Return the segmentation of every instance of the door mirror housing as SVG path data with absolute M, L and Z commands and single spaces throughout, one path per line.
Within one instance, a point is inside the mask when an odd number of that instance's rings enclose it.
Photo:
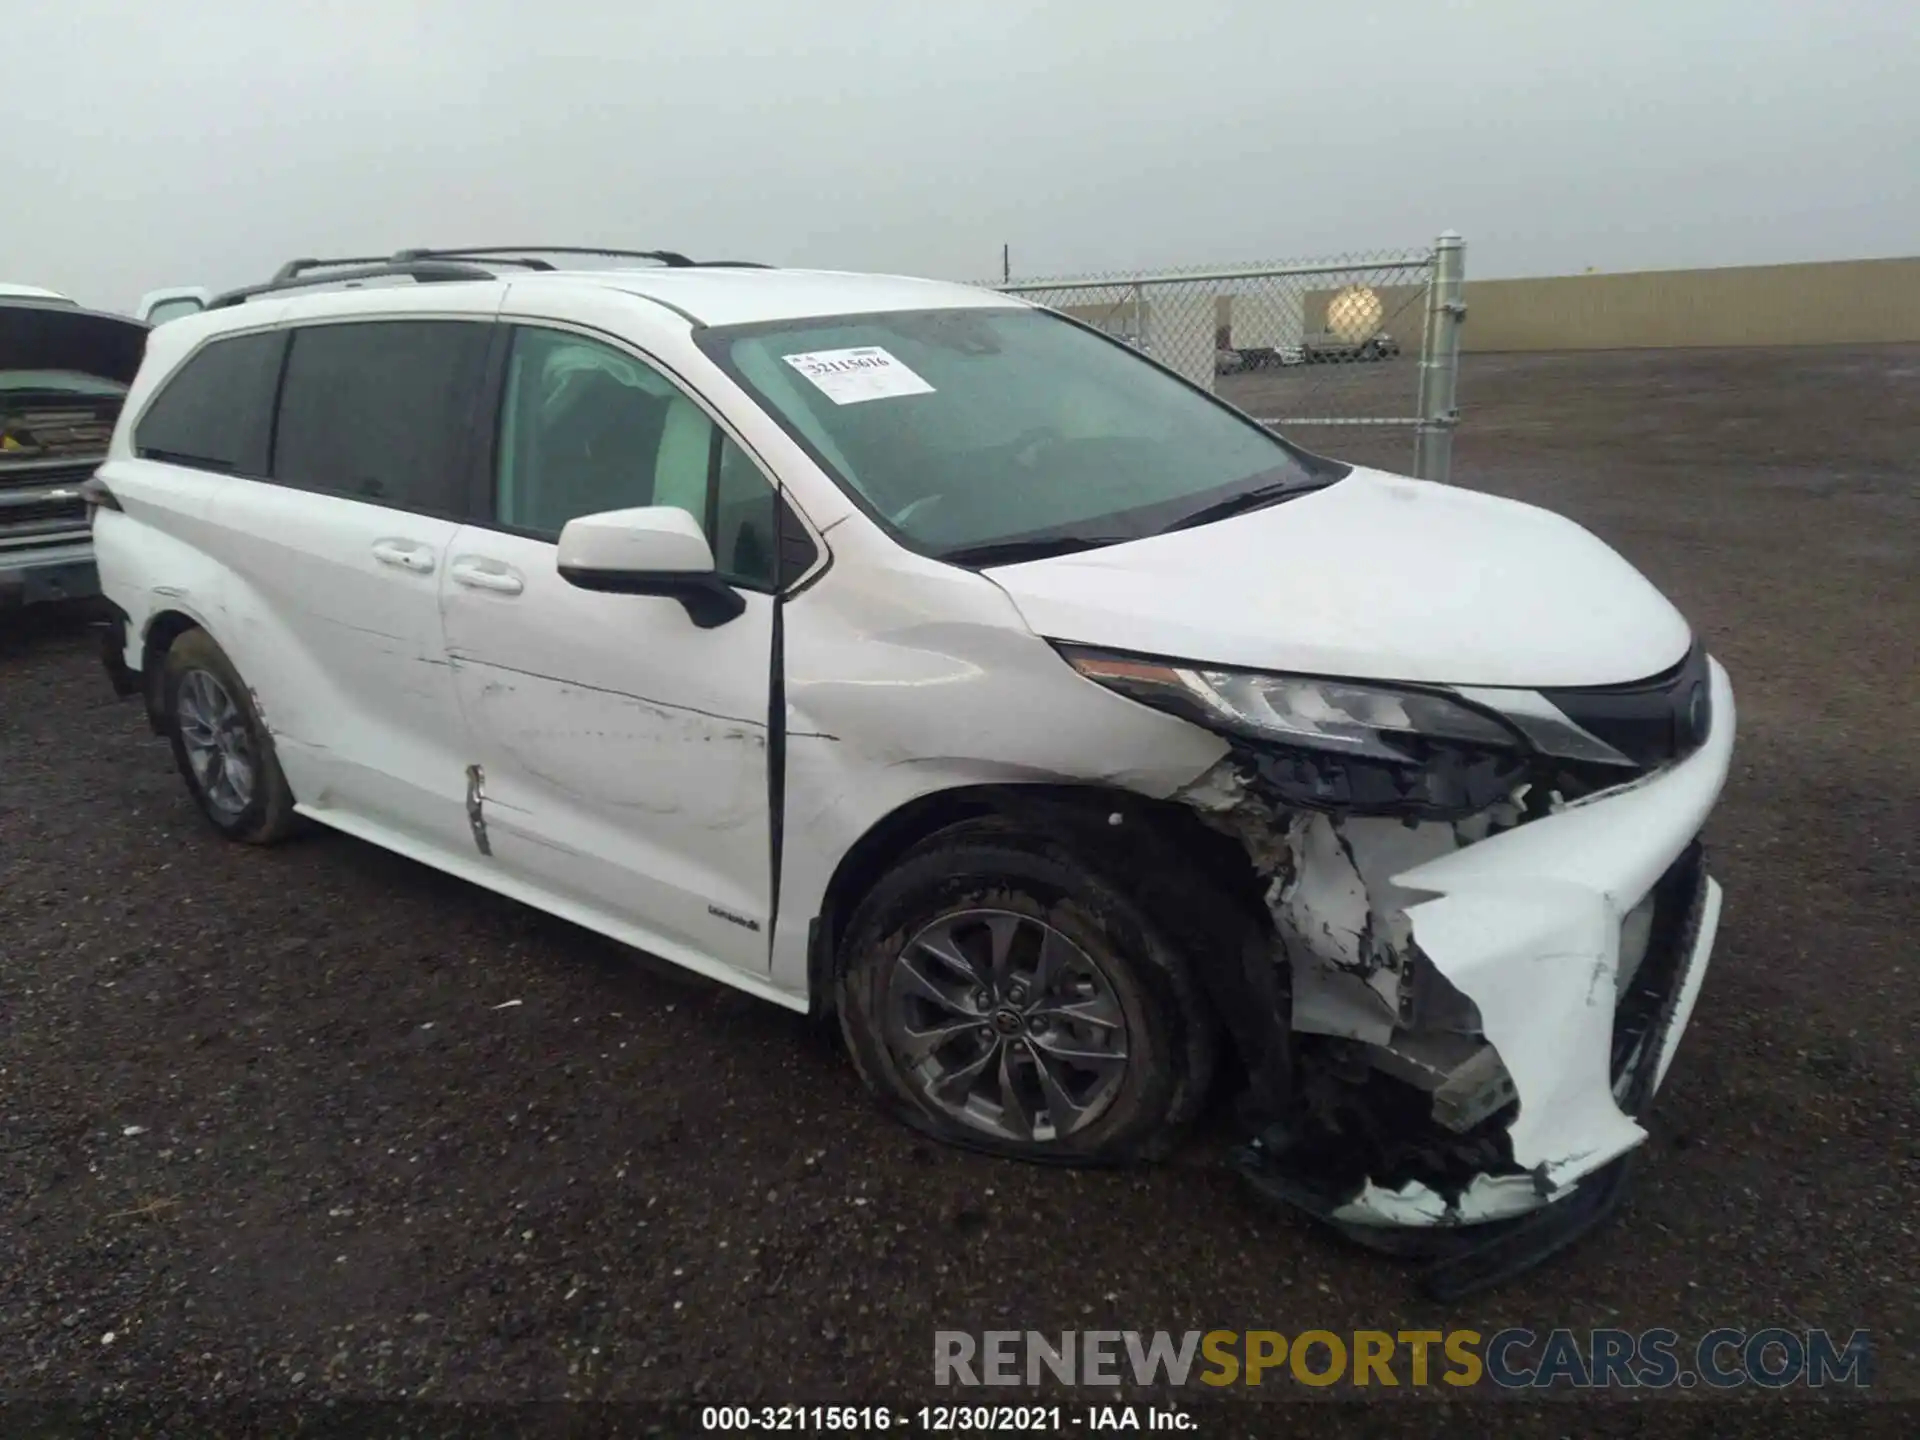
M 745 600 L 717 574 L 710 544 L 694 517 L 675 506 L 647 506 L 576 517 L 565 525 L 558 540 L 556 562 L 560 577 L 578 588 L 608 593 L 670 597 L 679 600 L 696 627 L 714 628 L 744 613 Z

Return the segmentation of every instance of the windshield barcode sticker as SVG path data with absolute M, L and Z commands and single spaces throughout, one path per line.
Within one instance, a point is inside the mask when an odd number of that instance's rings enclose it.
M 785 355 L 783 359 L 839 406 L 885 398 L 932 393 L 935 388 L 881 347 L 871 346 Z

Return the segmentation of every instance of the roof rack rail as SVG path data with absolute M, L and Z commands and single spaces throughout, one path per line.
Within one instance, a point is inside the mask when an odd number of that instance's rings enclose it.
M 561 245 L 525 245 L 407 249 L 396 253 L 393 260 L 442 259 L 504 259 L 511 263 L 531 263 L 517 257 L 548 255 L 572 255 L 596 257 L 651 259 L 671 268 L 689 268 L 700 264 L 682 253 L 668 250 L 641 250 Z
M 271 278 L 271 283 L 280 283 L 291 280 L 308 271 L 321 268 L 362 267 L 377 264 L 388 263 L 388 256 L 361 256 L 329 259 L 311 258 L 298 258 L 287 262 L 278 269 Z
M 421 283 L 494 279 L 492 273 L 475 265 L 438 261 L 416 261 L 397 263 L 382 260 L 368 263 L 348 261 L 294 261 L 283 267 L 273 280 L 224 292 L 214 297 L 207 308 L 214 309 L 235 306 L 255 297 L 278 292 L 328 284 L 391 277 L 405 277 Z M 328 273 L 305 274 L 315 268 Z
M 470 261 L 485 265 L 517 265 L 533 271 L 548 272 L 556 268 L 551 262 L 528 255 L 498 254 L 486 251 L 452 250 L 413 248 L 399 251 L 389 258 L 389 263 L 412 263 L 424 260 L 443 261 Z
M 736 260 L 696 261 L 676 251 L 563 246 L 516 246 L 401 249 L 390 256 L 304 257 L 285 262 L 267 282 L 226 291 L 209 302 L 209 308 L 230 307 L 255 297 L 291 289 L 378 278 L 405 277 L 422 283 L 495 279 L 489 266 L 514 265 L 535 271 L 553 271 L 555 266 L 540 255 L 571 255 L 655 260 L 667 268 L 723 268 L 774 269 L 763 262 Z

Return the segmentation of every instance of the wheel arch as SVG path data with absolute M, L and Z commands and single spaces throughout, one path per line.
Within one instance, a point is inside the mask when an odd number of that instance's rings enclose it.
M 167 653 L 180 636 L 193 630 L 206 629 L 200 618 L 180 609 L 166 608 L 154 612 L 148 619 L 142 646 L 141 682 L 143 699 L 150 728 L 157 736 L 165 733 L 164 701 L 161 691 L 161 680 Z
M 1263 884 L 1238 841 L 1208 826 L 1188 807 L 1110 786 L 1036 783 L 971 785 L 936 791 L 907 801 L 873 824 L 843 855 L 826 887 L 819 912 L 809 924 L 808 985 L 812 1013 L 823 1018 L 832 1012 L 847 922 L 860 902 L 900 856 L 958 824 L 995 818 L 1022 832 L 1049 838 L 1135 896 L 1187 955 L 1203 990 L 1218 1010 L 1241 1004 L 1241 959 L 1249 942 L 1267 952 L 1272 923 L 1261 898 Z

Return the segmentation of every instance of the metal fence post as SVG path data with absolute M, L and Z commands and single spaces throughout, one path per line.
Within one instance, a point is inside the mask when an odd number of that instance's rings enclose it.
M 1457 232 L 1447 231 L 1437 237 L 1420 361 L 1414 470 L 1420 478 L 1444 483 L 1450 479 L 1452 436 L 1458 419 L 1457 396 L 1461 328 L 1466 312 L 1462 296 L 1464 275 L 1464 241 Z

